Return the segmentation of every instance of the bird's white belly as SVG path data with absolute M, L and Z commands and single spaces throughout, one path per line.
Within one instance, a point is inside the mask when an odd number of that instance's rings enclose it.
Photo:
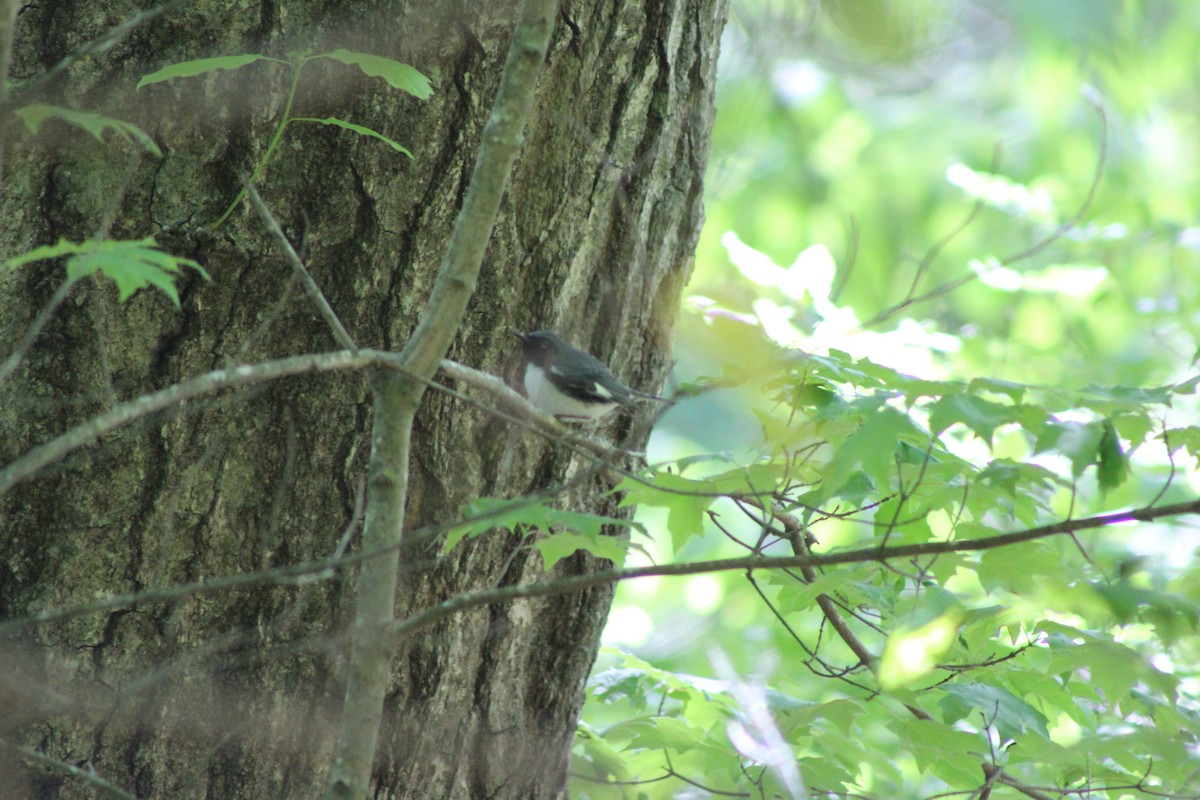
M 565 418 L 588 420 L 597 418 L 613 410 L 618 403 L 583 403 L 564 395 L 546 378 L 542 369 L 532 364 L 527 364 L 524 377 L 524 385 L 529 401 L 547 414 Z

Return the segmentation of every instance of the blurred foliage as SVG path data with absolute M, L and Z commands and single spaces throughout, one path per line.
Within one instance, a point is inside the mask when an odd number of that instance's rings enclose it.
M 1200 305 L 1200 4 L 1127 0 L 830 0 L 736 0 L 723 47 L 706 223 L 676 347 L 686 399 L 667 416 L 651 444 L 654 468 L 623 486 L 650 536 L 634 536 L 657 562 L 816 552 L 974 540 L 1115 510 L 1195 500 L 1200 488 L 1195 366 Z M 572 796 L 589 798 L 748 797 L 978 797 L 988 783 L 992 799 L 1073 793 L 1082 797 L 1200 796 L 1200 568 L 1194 555 L 1200 539 L 1186 517 L 1163 518 L 980 550 L 851 563 L 814 570 L 760 570 L 632 581 L 620 586 L 577 740 Z M 827 605 L 856 638 L 841 636 Z

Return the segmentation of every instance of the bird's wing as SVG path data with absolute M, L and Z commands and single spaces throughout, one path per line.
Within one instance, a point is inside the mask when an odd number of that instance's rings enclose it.
M 563 392 L 574 395 L 587 402 L 607 402 L 627 405 L 632 399 L 632 392 L 610 373 L 607 369 L 601 366 L 579 371 L 569 376 L 564 376 L 555 366 L 547 370 L 547 378 Z

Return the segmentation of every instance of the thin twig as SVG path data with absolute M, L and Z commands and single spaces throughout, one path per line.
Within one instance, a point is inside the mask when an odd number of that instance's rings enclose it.
M 61 283 L 30 325 L 18 345 L 0 367 L 0 383 L 6 380 L 19 365 L 26 355 L 36 339 L 48 323 L 55 312 L 65 299 L 75 283 L 68 278 Z
M 6 114 L 10 109 L 24 105 L 35 100 L 42 88 L 51 83 L 81 59 L 102 54 L 113 48 L 137 28 L 188 2 L 188 0 L 172 0 L 157 7 L 134 13 L 99 37 L 81 46 L 63 58 L 51 68 L 28 81 L 12 92 L 6 97 L 0 96 L 0 115 Z
M 479 406 L 477 402 L 431 380 L 418 378 L 404 369 L 397 354 L 365 349 L 355 353 L 347 351 L 305 355 L 212 371 L 118 406 L 73 428 L 50 441 L 36 447 L 0 470 L 0 495 L 73 452 L 90 445 L 109 434 L 147 416 L 216 392 L 300 375 L 348 369 L 381 368 L 403 373 L 433 389 Z M 439 368 L 449 376 L 491 393 L 499 402 L 500 410 L 483 408 L 489 413 L 546 437 L 557 445 L 567 447 L 594 460 L 603 460 L 609 469 L 644 483 L 644 479 L 611 465 L 615 456 L 631 454 L 578 432 L 571 430 L 544 414 L 497 378 L 444 359 Z
M 377 366 L 396 368 L 396 355 L 377 351 L 362 351 L 356 353 L 342 352 L 303 355 L 250 366 L 242 366 L 210 372 L 120 405 L 79 425 L 47 443 L 36 447 L 0 470 L 0 495 L 48 466 L 61 460 L 67 455 L 138 419 L 198 397 L 219 391 L 307 373 Z
M 998 266 L 1009 266 L 1032 257 L 1062 237 L 1079 223 L 1091 207 L 1103 176 L 1107 160 L 1108 136 L 1108 122 L 1103 106 L 1094 92 L 1085 90 L 1084 95 L 1093 107 L 1100 122 L 1101 130 L 1096 164 L 1092 180 L 1084 200 L 1073 215 L 1047 235 L 1032 245 L 998 260 Z M 860 326 L 864 329 L 880 324 L 901 311 L 916 304 L 939 297 L 977 279 L 977 273 L 971 273 L 945 283 L 923 294 L 910 297 L 884 310 Z
M 875 562 L 942 553 L 984 551 L 1057 535 L 1132 521 L 1146 522 L 1165 517 L 1200 514 L 1200 499 L 1168 506 L 1136 509 L 1064 521 L 1021 531 L 970 540 L 936 541 L 883 548 L 873 547 L 806 556 L 776 557 L 751 557 L 612 570 L 553 579 L 545 582 L 508 586 L 459 595 L 388 626 L 386 635 L 395 640 L 463 611 L 481 606 L 523 598 L 562 595 L 620 581 L 653 576 L 678 576 L 751 569 L 818 567 L 852 563 Z M 864 647 L 862 655 L 871 655 Z
M 904 558 L 936 552 L 963 552 L 982 551 L 1078 530 L 1099 528 L 1132 520 L 1143 521 L 1200 513 L 1200 499 L 1185 503 L 1133 510 L 1065 521 L 1028 530 L 965 541 L 941 541 L 879 549 L 869 548 L 816 555 L 784 557 L 748 557 L 702 562 L 656 565 L 559 578 L 531 584 L 520 584 L 461 595 L 390 626 L 389 635 L 397 637 L 430 625 L 461 610 L 521 598 L 566 594 L 606 584 L 646 577 L 680 576 L 752 569 L 788 569 L 883 561 L 889 558 Z M 108 598 L 69 609 L 49 609 L 27 617 L 0 623 L 0 636 L 31 625 L 51 623 L 91 613 L 127 608 L 149 602 L 178 600 L 196 594 L 220 592 L 271 581 L 284 582 L 314 575 L 316 580 L 332 578 L 335 569 L 384 555 L 382 551 L 363 551 L 349 555 L 213 579 L 205 582 L 142 591 Z M 504 507 L 467 519 L 459 519 L 415 530 L 412 536 L 431 535 L 511 511 Z
M 25 758 L 82 781 L 110 796 L 125 800 L 137 800 L 135 796 L 101 777 L 92 769 L 83 769 L 29 747 L 12 744 L 6 741 L 0 740 L 2 744 L 13 749 Z
M 276 239 L 303 286 L 307 295 L 316 307 L 329 327 L 338 344 L 353 352 L 357 351 L 357 346 L 308 270 L 274 217 L 252 184 L 246 183 L 245 188 L 253 206 L 262 218 L 268 229 Z

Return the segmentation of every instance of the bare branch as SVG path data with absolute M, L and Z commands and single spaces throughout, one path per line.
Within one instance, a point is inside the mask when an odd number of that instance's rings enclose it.
M 74 282 L 67 278 L 59 286 L 50 299 L 37 315 L 12 353 L 0 367 L 0 382 L 6 380 L 18 366 L 60 305 L 66 298 Z
M 911 557 L 933 553 L 981 551 L 1065 533 L 1133 521 L 1144 521 L 1200 513 L 1200 499 L 1169 506 L 1144 508 L 1072 520 L 1023 531 L 972 540 L 857 549 L 828 554 L 781 557 L 753 557 L 641 567 L 559 578 L 539 583 L 507 586 L 461 595 L 404 620 L 389 624 L 387 635 L 398 638 L 466 609 L 522 598 L 565 594 L 609 583 L 654 576 L 680 576 L 736 570 L 813 568 Z M 148 590 L 102 599 L 88 605 L 65 609 L 48 609 L 31 616 L 0 623 L 0 634 L 31 625 L 51 623 L 89 613 L 115 610 L 150 602 L 179 600 L 194 594 L 221 592 L 271 581 L 318 580 L 333 579 L 336 569 L 378 557 L 392 551 L 364 551 L 357 553 L 225 577 L 202 582 Z M 502 513 L 498 509 L 469 519 L 460 519 L 412 531 L 413 538 L 435 535 L 445 530 Z M 871 657 L 870 651 L 861 646 L 855 649 L 857 655 Z
M 936 541 L 919 544 L 864 548 L 820 555 L 781 557 L 753 557 L 641 567 L 565 577 L 538 583 L 514 585 L 459 595 L 407 618 L 391 623 L 387 629 L 388 638 L 395 640 L 464 610 L 520 598 L 560 595 L 620 581 L 653 576 L 677 576 L 738 570 L 819 567 L 929 555 L 938 553 L 983 551 L 1062 534 L 1132 521 L 1151 521 L 1160 518 L 1200 513 L 1200 499 L 1188 502 L 1152 508 L 1142 508 L 1070 520 L 1026 530 L 965 541 Z
M 558 0 L 524 0 L 467 192 L 436 281 L 416 328 L 399 357 L 408 377 L 380 370 L 371 377 L 374 410 L 367 510 L 363 536 L 364 550 L 398 548 L 403 540 L 411 433 L 418 404 L 456 335 L 468 302 L 474 292 L 483 257 L 512 168 L 522 144 L 524 128 L 556 18 Z M 360 570 L 352 645 L 342 720 L 326 795 L 329 800 L 359 800 L 367 795 L 385 694 L 391 682 L 391 642 L 379 633 L 384 625 L 393 622 L 399 566 L 397 556 L 367 560 Z
M 294 271 L 300 280 L 309 298 L 317 308 L 339 344 L 351 351 L 357 351 L 357 346 L 295 250 L 253 185 L 248 182 L 245 186 L 249 198 L 269 230 L 279 243 Z
M 144 417 L 203 396 L 225 390 L 306 374 L 339 370 L 375 367 L 406 373 L 397 354 L 374 350 L 358 350 L 305 355 L 212 371 L 116 407 L 35 448 L 0 470 L 0 495 L 75 451 L 93 444 L 101 438 Z M 556 443 L 610 462 L 614 455 L 627 454 L 605 443 L 567 428 L 541 412 L 496 377 L 444 359 L 439 366 L 444 374 L 495 395 L 504 410 L 484 409 L 499 417 L 551 438 Z M 426 380 L 425 385 L 462 397 L 450 389 Z
M 989 783 L 997 780 L 1029 797 L 1033 800 L 1052 800 L 1051 796 L 1026 785 L 1007 775 L 1002 768 L 986 764 L 982 767 Z
M 136 800 L 135 796 L 101 777 L 92 769 L 83 769 L 29 747 L 16 745 L 0 740 L 3 745 L 11 748 L 25 758 L 82 781 L 99 790 L 108 796 L 119 798 L 123 800 Z
M 74 451 L 92 444 L 102 437 L 136 420 L 195 398 L 222 390 L 309 373 L 376 366 L 398 369 L 398 358 L 395 354 L 365 350 L 354 353 L 345 351 L 297 356 L 250 366 L 239 366 L 207 373 L 120 405 L 81 424 L 45 444 L 38 446 L 0 470 L 0 495 Z

